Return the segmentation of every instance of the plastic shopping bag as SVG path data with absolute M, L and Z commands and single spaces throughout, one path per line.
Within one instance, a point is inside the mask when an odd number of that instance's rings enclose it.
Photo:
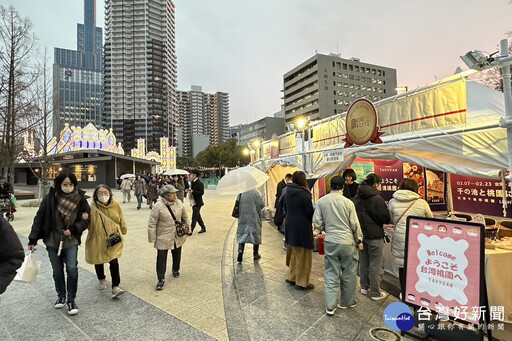
M 11 202 L 14 207 L 15 208 L 17 208 L 18 207 L 17 202 L 17 201 L 16 197 L 12 196 L 11 198 Z
M 25 259 L 21 267 L 17 271 L 17 275 L 13 280 L 26 282 L 31 283 L 35 281 L 37 275 L 42 263 L 41 261 L 33 259 L 32 256 L 32 252 L 28 251 L 25 257 Z

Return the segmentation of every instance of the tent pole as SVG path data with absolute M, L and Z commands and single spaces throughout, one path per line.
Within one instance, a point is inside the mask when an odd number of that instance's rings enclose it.
M 448 215 L 450 215 L 453 211 L 453 202 L 451 186 L 451 174 L 449 173 L 445 173 L 446 175 L 446 180 L 447 192 L 446 190 L 447 196 L 446 201 L 447 205 Z
M 510 172 L 512 172 L 512 89 L 511 82 L 510 63 L 506 63 L 501 67 L 501 71 L 503 79 L 503 86 L 505 105 L 505 120 L 500 120 L 500 125 L 507 129 L 508 162 L 509 167 L 508 168 L 509 173 L 506 178 L 510 181 Z M 509 57 L 509 48 L 507 39 L 500 40 L 501 57 Z M 504 193 L 504 216 L 506 216 L 507 199 L 506 190 Z M 512 189 L 512 182 L 509 183 Z

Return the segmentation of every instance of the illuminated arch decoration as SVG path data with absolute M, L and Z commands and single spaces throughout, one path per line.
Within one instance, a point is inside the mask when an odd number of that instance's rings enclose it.
M 109 130 L 99 130 L 91 123 L 87 124 L 84 128 L 74 126 L 70 128 L 68 123 L 66 123 L 64 128 L 61 132 L 59 141 L 54 137 L 48 146 L 48 153 L 52 155 L 72 151 L 94 149 L 106 151 L 118 154 L 124 154 L 124 150 L 122 147 L 121 143 L 116 141 L 116 138 L 111 129 Z
M 161 164 L 157 166 L 156 171 L 157 173 L 164 172 L 168 170 L 176 169 L 176 148 L 172 146 L 169 146 L 169 139 L 163 136 L 160 140 L 160 155 L 155 151 L 151 151 L 146 154 L 145 153 L 146 144 L 144 139 L 137 139 L 137 148 L 131 149 L 131 156 L 134 157 L 158 162 Z

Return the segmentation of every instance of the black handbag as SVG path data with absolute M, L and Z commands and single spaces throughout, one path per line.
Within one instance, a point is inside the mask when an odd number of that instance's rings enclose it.
M 279 227 L 280 226 L 282 225 L 286 216 L 286 213 L 284 209 L 284 198 L 283 198 L 279 201 L 274 217 L 274 224 Z
M 112 247 L 117 244 L 121 242 L 122 240 L 121 236 L 119 232 L 116 232 L 112 234 L 108 235 L 107 231 L 106 230 L 104 222 L 102 217 L 103 213 L 100 212 L 98 208 L 98 211 L 103 228 L 107 237 L 106 240 L 107 247 Z
M 175 216 L 171 209 L 167 204 L 166 206 L 170 213 L 175 223 L 176 231 L 176 235 L 179 237 L 181 237 L 187 234 L 188 234 L 188 232 L 189 228 L 187 223 L 182 221 L 178 221 Z
M 241 196 L 241 192 L 237 197 L 232 213 L 232 217 L 237 218 L 239 218 L 239 208 Z

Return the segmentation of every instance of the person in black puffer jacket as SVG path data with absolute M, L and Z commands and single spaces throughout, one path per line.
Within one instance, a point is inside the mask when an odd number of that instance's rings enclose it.
M 312 203 L 312 197 L 306 179 L 304 172 L 296 171 L 292 176 L 292 183 L 286 186 L 286 193 L 283 198 L 284 202 L 284 209 L 286 213 L 285 228 L 285 241 L 287 248 L 286 264 L 289 266 L 287 274 L 286 282 L 293 285 L 296 285 L 296 289 L 307 290 L 312 290 L 314 286 L 310 281 L 312 265 L 313 241 L 312 219 L 314 211 Z
M 380 290 L 380 284 L 382 280 L 383 272 L 383 248 L 384 244 L 383 239 L 384 235 L 383 224 L 388 224 L 390 221 L 390 216 L 385 202 L 380 193 L 382 178 L 374 173 L 370 173 L 366 178 L 358 187 L 356 198 L 353 199 L 363 234 L 363 249 L 360 253 L 360 273 L 361 293 L 366 295 L 370 289 L 372 300 L 380 300 L 386 297 Z
M 8 222 L 4 218 L 0 217 L 0 295 L 4 292 L 16 275 L 17 271 L 24 261 L 24 251 L 16 233 Z

